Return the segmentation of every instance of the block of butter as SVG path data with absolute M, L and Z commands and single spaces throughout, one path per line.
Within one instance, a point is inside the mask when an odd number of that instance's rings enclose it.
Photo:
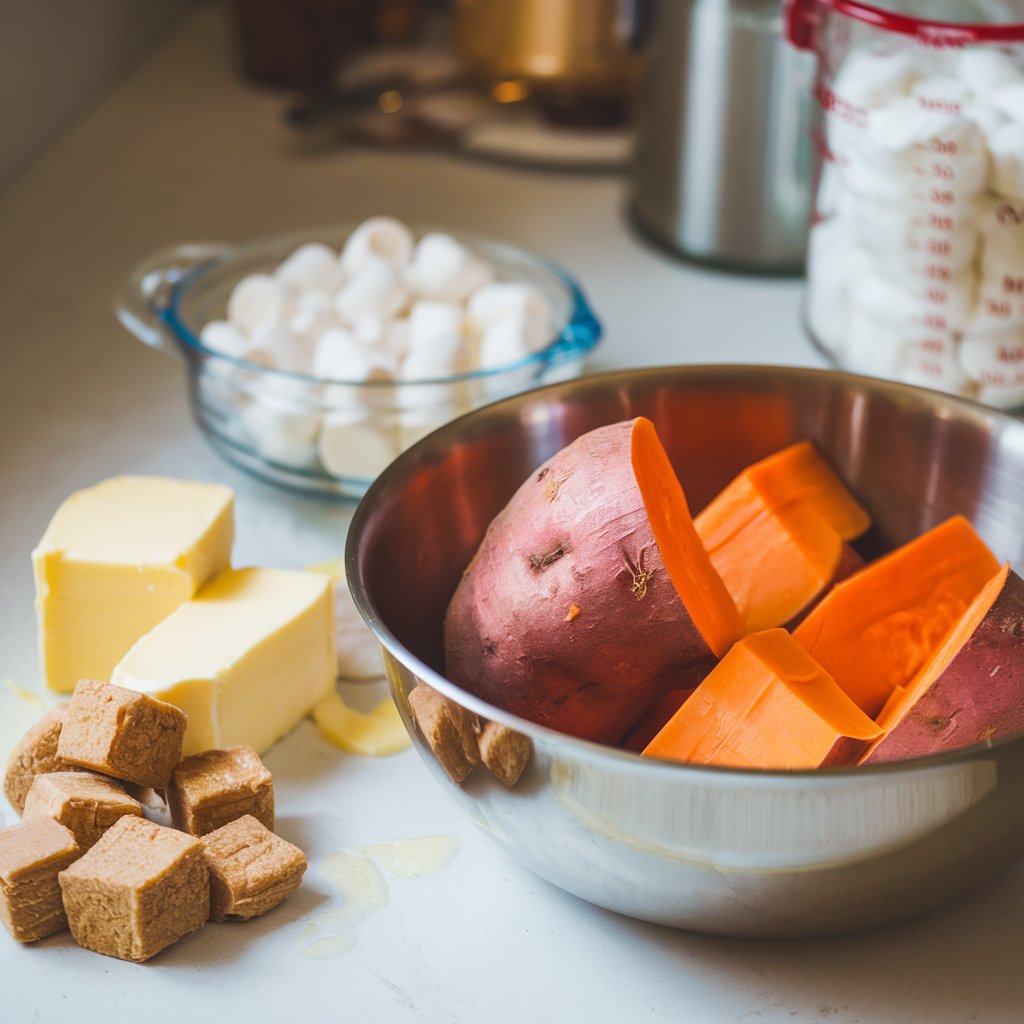
M 247 744 L 261 754 L 302 720 L 323 697 L 333 690 L 337 663 L 335 648 L 331 580 L 323 575 L 282 570 L 251 568 L 225 571 L 136 642 L 113 671 L 112 684 L 134 689 L 179 706 L 189 717 L 182 750 L 185 756 L 211 749 Z
M 34 570 L 41 662 L 44 679 L 51 689 L 70 693 L 80 678 L 108 680 L 113 669 L 135 641 L 193 595 L 202 585 L 229 565 L 234 532 L 232 491 L 225 486 L 157 477 L 125 476 L 108 480 L 70 496 L 57 510 L 32 556 Z

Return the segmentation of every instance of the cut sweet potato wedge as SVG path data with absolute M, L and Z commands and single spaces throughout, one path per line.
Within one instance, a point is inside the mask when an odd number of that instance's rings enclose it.
M 800 442 L 744 470 L 695 520 L 696 529 L 717 571 L 738 608 L 748 632 L 785 625 L 804 613 L 841 575 L 845 553 L 851 550 L 845 543 L 866 529 L 871 520 L 809 442 Z
M 912 681 L 895 691 L 876 720 L 885 733 L 864 756 L 863 763 L 876 763 L 929 755 L 1024 729 L 1024 581 L 1006 565 L 993 576 Z
M 693 763 L 769 769 L 808 769 L 836 763 L 852 763 L 881 731 L 784 629 L 775 629 L 749 635 L 736 644 L 643 751 L 643 755 Z
M 869 514 L 855 499 L 827 462 L 809 441 L 801 441 L 749 467 L 743 475 L 754 485 L 772 507 L 779 510 L 794 506 L 812 507 L 822 514 L 844 541 L 856 539 L 872 525 Z
M 683 489 L 650 420 L 640 416 L 633 423 L 631 454 L 633 472 L 665 567 L 690 617 L 705 641 L 718 658 L 745 632 L 744 624 L 726 587 L 713 565 L 691 518 Z
M 794 631 L 794 637 L 868 716 L 877 715 L 897 688 L 906 688 L 1000 567 L 997 560 L 964 517 L 957 516 L 950 519 L 836 585 Z

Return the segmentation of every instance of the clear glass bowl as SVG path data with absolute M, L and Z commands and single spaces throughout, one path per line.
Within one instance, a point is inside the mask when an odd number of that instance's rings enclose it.
M 458 415 L 502 397 L 578 376 L 603 331 L 578 285 L 565 271 L 536 255 L 503 243 L 458 232 L 454 237 L 493 265 L 498 279 L 532 284 L 546 299 L 553 314 L 553 337 L 543 349 L 511 365 L 429 380 L 375 381 L 325 380 L 302 373 L 275 369 L 213 351 L 200 340 L 205 323 L 225 318 L 228 299 L 237 282 L 253 273 L 270 273 L 300 244 L 318 240 L 339 249 L 352 229 L 336 226 L 271 237 L 240 246 L 185 244 L 155 253 L 131 272 L 116 302 L 117 317 L 130 332 L 150 346 L 179 355 L 185 363 L 193 416 L 213 447 L 225 458 L 262 479 L 299 490 L 358 500 L 381 469 L 416 440 Z M 329 429 L 334 445 L 351 445 L 364 470 L 350 474 L 330 473 L 319 452 Z M 413 226 L 417 238 L 429 229 Z

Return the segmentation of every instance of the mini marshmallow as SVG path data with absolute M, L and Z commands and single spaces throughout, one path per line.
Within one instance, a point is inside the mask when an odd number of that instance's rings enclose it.
M 807 323 L 816 340 L 833 354 L 840 355 L 844 346 L 849 314 L 849 290 L 851 281 L 856 278 L 858 265 L 866 262 L 866 257 L 856 249 L 851 228 L 843 219 L 831 219 L 816 224 L 811 229 L 808 242 L 808 277 L 805 304 Z
M 231 322 L 220 320 L 215 320 L 207 323 L 203 328 L 200 334 L 200 339 L 206 347 L 220 354 L 236 358 L 245 358 L 249 343 L 243 334 Z
M 843 184 L 840 170 L 834 161 L 826 158 L 822 163 L 820 176 L 814 202 L 814 209 L 817 215 L 822 218 L 828 218 L 834 215 L 840 215 L 840 199 L 846 193 Z
M 921 109 L 928 111 L 936 111 L 959 114 L 974 98 L 974 91 L 968 84 L 958 77 L 950 76 L 935 76 L 919 79 L 911 86 L 910 95 Z
M 318 451 L 321 463 L 327 471 L 334 476 L 365 481 L 376 477 L 392 460 L 399 452 L 397 438 L 392 431 L 378 425 L 368 419 L 358 419 L 344 413 L 334 413 L 325 417 L 320 435 Z
M 422 297 L 457 302 L 463 301 L 474 290 L 494 279 L 494 269 L 478 258 L 468 249 L 451 236 L 436 232 L 424 235 L 416 245 L 411 263 L 405 270 L 405 280 L 414 293 Z
M 370 312 L 387 319 L 394 317 L 406 304 L 408 296 L 398 272 L 390 262 L 378 256 L 368 256 L 338 293 L 334 301 L 335 309 L 345 324 L 353 325 L 361 315 Z
M 986 387 L 1010 388 L 1024 386 L 1024 329 L 1016 334 L 996 335 L 966 335 L 961 339 L 959 347 L 959 362 L 968 377 Z
M 1004 86 L 1024 80 L 1024 74 L 1007 53 L 990 46 L 964 48 L 956 57 L 955 69 L 956 75 L 979 97 L 984 97 Z
M 1019 409 L 1024 408 L 1024 385 L 1006 387 L 992 386 L 980 386 L 975 396 L 980 402 L 1002 409 Z
M 529 284 L 520 282 L 494 282 L 477 288 L 469 298 L 466 309 L 467 317 L 474 327 L 481 330 L 495 321 L 509 316 L 522 315 L 530 319 L 547 331 L 553 318 L 548 302 L 538 289 Z
M 977 302 L 965 329 L 970 333 L 979 332 L 989 333 L 1024 330 L 1024 265 L 1018 263 L 1001 265 L 990 261 L 985 266 L 985 273 L 979 280 Z
M 1016 199 L 1024 199 L 1024 121 L 1020 122 L 1008 122 L 995 133 L 989 141 L 993 164 L 991 175 L 992 188 L 1003 195 Z
M 410 348 L 409 333 L 409 321 L 405 319 L 391 321 L 387 324 L 381 347 L 386 352 L 399 363 L 407 356 Z
M 956 357 L 956 347 L 952 334 L 942 333 L 925 339 L 909 341 L 903 351 L 895 375 L 896 379 L 906 383 L 956 394 L 966 394 L 969 390 L 969 383 Z
M 301 339 L 284 325 L 277 323 L 267 323 L 253 332 L 250 338 L 250 345 L 246 358 L 266 366 L 299 373 L 308 371 L 309 361 L 308 349 Z
M 870 108 L 880 106 L 897 96 L 906 95 L 919 73 L 918 61 L 913 51 L 906 49 L 893 50 L 876 47 L 865 47 L 851 51 L 844 61 L 834 81 L 834 91 L 843 101 L 856 107 Z
M 915 292 L 875 272 L 859 276 L 851 285 L 851 304 L 856 308 L 866 310 L 872 318 L 890 325 L 899 332 L 917 331 L 923 328 L 940 331 L 959 330 L 967 322 L 974 304 L 975 278 L 973 273 L 964 274 L 945 282 L 922 281 Z
M 325 310 L 321 310 L 310 304 L 298 309 L 288 320 L 287 328 L 301 343 L 306 359 L 306 364 L 303 368 L 303 372 L 310 372 L 312 357 L 320 338 L 328 331 L 339 327 L 339 321 L 334 312 L 332 303 L 328 302 Z
M 960 201 L 982 190 L 988 182 L 989 166 L 985 139 L 975 122 L 959 113 L 940 109 L 923 109 L 912 99 L 897 101 L 882 109 L 871 111 L 860 155 L 871 171 L 884 178 L 894 175 L 917 179 L 915 185 L 951 191 Z M 861 188 L 864 194 L 883 194 L 880 185 L 873 193 Z
M 999 110 L 1012 120 L 1024 124 L 1024 81 L 1019 81 L 1003 86 L 989 95 L 986 99 L 987 103 Z
M 389 379 L 395 375 L 396 364 L 387 352 L 370 348 L 359 343 L 351 332 L 341 328 L 334 328 L 324 333 L 317 346 L 312 363 L 312 375 L 325 380 L 356 382 Z
M 853 152 L 843 168 L 843 183 L 855 196 L 888 203 L 907 203 L 910 193 L 916 182 L 909 159 L 903 162 L 902 169 L 896 172 L 879 170 L 874 159 L 866 157 L 859 151 Z
M 352 332 L 355 339 L 359 344 L 369 347 L 383 347 L 389 325 L 393 322 L 374 311 L 366 311 L 358 316 L 352 326 Z
M 905 356 L 907 345 L 907 339 L 903 330 L 879 320 L 862 306 L 856 306 L 851 311 L 843 354 L 844 365 L 854 372 L 890 378 L 895 376 Z
M 462 335 L 462 309 L 455 303 L 430 300 L 419 300 L 413 304 L 408 320 L 409 328 L 408 340 L 409 354 L 424 362 L 432 360 L 439 366 L 439 375 L 449 375 L 467 369 L 467 355 Z
M 541 350 L 550 340 L 547 333 L 534 318 L 520 312 L 492 321 L 485 329 L 479 343 L 478 364 L 484 370 L 495 369 L 516 364 Z
M 258 453 L 267 460 L 293 467 L 308 467 L 314 462 L 316 453 L 315 442 L 320 425 L 320 418 L 315 414 L 287 412 L 267 404 L 255 402 L 241 411 L 241 422 Z
M 234 287 L 228 301 L 228 320 L 244 334 L 249 335 L 266 326 L 281 322 L 285 317 L 287 309 L 287 298 L 284 285 L 270 274 L 253 274 L 244 278 Z
M 898 279 L 901 284 L 920 283 L 928 265 L 945 268 L 954 276 L 964 273 L 972 264 L 978 244 L 975 207 L 969 205 L 950 210 L 945 208 L 937 211 L 915 203 L 884 203 L 859 197 L 854 199 L 849 219 L 855 244 L 869 252 L 885 276 Z
M 386 216 L 378 216 L 366 220 L 351 233 L 342 250 L 341 265 L 351 273 L 357 272 L 373 259 L 383 259 L 395 268 L 402 267 L 409 263 L 414 247 L 414 237 L 406 225 L 394 218 Z
M 990 197 L 979 203 L 978 224 L 982 238 L 981 269 L 983 275 L 987 273 L 987 265 L 1015 268 L 1024 272 L 1024 203 L 1014 204 L 997 197 Z
M 972 121 L 978 128 L 985 140 L 986 147 L 990 148 L 990 138 L 1003 127 L 1009 120 L 1003 112 L 988 104 L 975 102 L 967 106 L 964 111 L 964 116 Z
M 304 244 L 297 248 L 276 268 L 274 275 L 278 280 L 300 291 L 316 290 L 329 293 L 337 290 L 342 285 L 343 273 L 338 256 L 333 249 L 322 243 L 313 242 Z

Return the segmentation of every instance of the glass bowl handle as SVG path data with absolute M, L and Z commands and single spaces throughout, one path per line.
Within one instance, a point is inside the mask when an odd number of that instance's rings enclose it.
M 167 332 L 163 327 L 162 315 L 169 307 L 174 287 L 187 274 L 200 264 L 223 255 L 226 247 L 213 243 L 189 243 L 157 251 L 132 270 L 115 297 L 115 312 L 120 323 L 137 338 L 153 348 L 169 353 L 176 351 Z
M 593 312 L 585 296 L 577 284 L 562 273 L 556 270 L 570 290 L 573 307 L 569 321 L 557 339 L 542 353 L 544 368 L 551 368 L 569 361 L 582 359 L 595 347 L 603 332 L 602 325 Z

